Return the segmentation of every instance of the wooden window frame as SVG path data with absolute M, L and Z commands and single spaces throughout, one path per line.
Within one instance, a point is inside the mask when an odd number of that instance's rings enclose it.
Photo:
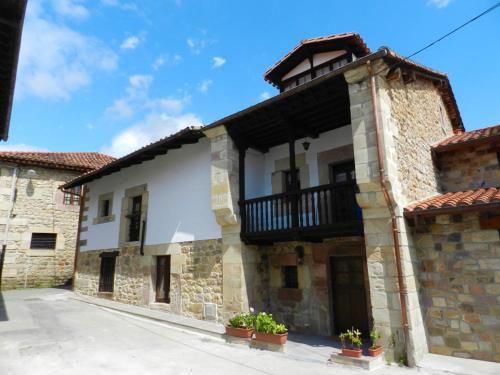
M 44 233 L 36 232 L 31 234 L 31 238 L 30 245 L 30 249 L 37 250 L 48 250 L 46 249 L 52 250 L 56 249 L 57 243 L 57 233 Z M 38 236 L 40 238 L 34 238 Z
M 170 289 L 171 267 L 171 255 L 164 255 L 162 256 L 157 256 L 156 275 L 156 281 L 155 286 L 156 284 L 155 295 L 155 301 L 159 303 L 170 303 Z M 160 280 L 163 280 L 163 286 L 164 294 L 162 297 L 160 294 Z M 163 278 L 159 277 L 161 272 L 165 273 Z M 164 265 L 160 262 L 165 259 L 166 264 Z
M 130 197 L 130 212 L 127 216 L 128 221 L 127 226 L 127 242 L 136 242 L 140 240 L 141 230 L 141 218 L 143 207 L 143 198 L 141 194 Z M 135 210 L 135 205 L 136 201 L 139 201 L 139 210 Z
M 67 190 L 64 190 L 63 200 L 63 204 L 66 205 L 74 205 L 76 206 L 80 204 L 80 200 L 81 188 L 82 187 L 78 186 Z
M 287 266 L 283 266 L 282 268 L 283 282 L 283 288 L 288 289 L 299 289 L 298 267 L 298 266 L 289 265 Z

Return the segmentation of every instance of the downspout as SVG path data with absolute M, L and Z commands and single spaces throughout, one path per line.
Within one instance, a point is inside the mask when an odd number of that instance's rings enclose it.
M 6 250 L 7 250 L 8 232 L 9 231 L 10 219 L 12 215 L 14 204 L 15 197 L 16 193 L 16 188 L 19 169 L 17 165 L 13 167 L 13 173 L 11 183 L 11 190 L 9 200 L 9 207 L 6 218 L 3 241 L 2 244 L 2 250 L 0 256 L 0 288 L 1 290 L 2 276 L 3 268 Z
M 378 108 L 376 81 L 371 62 L 367 60 L 367 68 L 369 73 L 370 79 L 372 106 L 376 137 L 376 144 L 381 187 L 391 218 L 392 234 L 395 252 L 396 263 L 399 294 L 401 307 L 401 314 L 404 336 L 404 341 L 405 351 L 407 354 L 409 339 L 409 329 L 407 309 L 406 298 L 406 286 L 404 281 L 402 268 L 400 242 L 399 238 L 400 234 L 394 207 L 391 199 L 389 195 L 385 173 L 385 157 L 384 152 L 381 147 L 382 141 L 377 106 Z
M 80 204 L 78 224 L 77 231 L 76 244 L 75 251 L 74 264 L 72 276 L 72 290 L 74 290 L 78 258 L 80 249 L 80 238 L 82 221 L 85 203 L 86 191 L 86 187 L 82 185 L 82 192 L 80 196 Z M 62 189 L 60 189 L 64 192 L 68 192 Z

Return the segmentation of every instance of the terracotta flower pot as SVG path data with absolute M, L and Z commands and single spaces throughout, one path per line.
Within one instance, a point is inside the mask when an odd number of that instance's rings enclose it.
M 376 347 L 371 347 L 368 349 L 369 355 L 369 356 L 376 357 L 380 355 L 384 352 L 384 350 L 382 346 L 374 346 Z
M 265 342 L 277 345 L 282 345 L 286 343 L 287 339 L 288 333 L 281 334 L 263 333 L 259 332 L 255 332 L 257 342 L 258 341 Z
M 253 333 L 253 329 L 251 328 L 238 328 L 230 326 L 225 326 L 226 334 L 230 336 L 244 338 L 249 339 L 252 337 Z
M 350 348 L 342 348 L 342 352 L 341 350 L 342 355 L 355 358 L 360 358 L 362 355 L 362 349 L 356 348 L 348 349 Z

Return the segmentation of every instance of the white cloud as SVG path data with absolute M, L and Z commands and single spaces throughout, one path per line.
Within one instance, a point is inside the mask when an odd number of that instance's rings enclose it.
M 123 41 L 120 46 L 121 49 L 132 50 L 136 48 L 139 44 L 140 43 L 140 39 L 136 36 L 130 36 L 123 40 Z
M 204 93 L 208 92 L 209 88 L 213 83 L 213 81 L 209 79 L 205 79 L 207 80 L 203 80 L 198 86 L 198 91 Z
M 190 49 L 190 50 L 193 54 L 198 55 L 201 53 L 204 48 L 216 42 L 216 40 L 203 38 L 204 39 L 192 38 L 194 37 L 189 37 L 186 39 L 186 43 Z M 206 35 L 206 31 L 203 31 L 201 34 Z
M 166 63 L 165 58 L 162 56 L 161 56 L 157 58 L 153 64 L 152 67 L 155 71 L 160 70 L 158 69 Z
M 153 70 L 158 71 L 163 65 L 174 66 L 178 65 L 182 60 L 182 56 L 178 54 L 170 55 L 166 54 L 168 55 L 161 55 L 156 59 L 152 65 Z
M 137 5 L 133 2 L 124 2 L 117 0 L 101 0 L 101 2 L 104 6 L 115 7 L 116 7 L 122 10 L 129 11 L 133 11 L 137 13 L 138 9 Z
M 76 19 L 82 20 L 88 18 L 90 12 L 81 4 L 82 0 L 52 0 L 52 5 L 54 9 L 59 15 Z
M 129 86 L 126 90 L 129 98 L 133 99 L 138 98 L 146 98 L 148 94 L 149 88 L 154 78 L 150 75 L 133 75 L 129 77 Z
M 125 155 L 161 138 L 169 135 L 189 126 L 202 126 L 200 118 L 194 114 L 189 113 L 185 114 L 172 116 L 162 113 L 150 113 L 141 121 L 126 129 L 113 138 L 111 144 L 102 148 L 101 152 L 117 157 Z
M 133 116 L 134 112 L 134 110 L 131 105 L 129 105 L 128 101 L 125 99 L 118 99 L 114 101 L 112 106 L 111 106 L 106 109 L 106 113 L 114 117 L 127 118 Z
M 30 151 L 42 152 L 46 152 L 49 150 L 48 149 L 30 145 L 22 143 L 14 144 L 7 144 L 1 143 L 0 146 L 0 151 L 19 151 L 23 152 Z
M 455 0 L 429 0 L 427 3 L 427 5 L 431 5 L 436 7 L 439 8 L 443 8 L 447 7 L 450 3 L 454 1 Z
M 66 26 L 57 24 L 46 19 L 40 2 L 29 2 L 24 27 L 20 54 L 18 75 L 17 96 L 32 95 L 47 99 L 68 100 L 72 93 L 90 84 L 92 80 L 92 75 L 97 71 L 110 71 L 117 68 L 117 56 L 98 39 L 84 35 Z
M 226 59 L 222 57 L 213 57 L 213 63 L 212 68 L 217 68 L 221 67 L 226 63 Z
M 271 96 L 269 92 L 265 91 L 266 92 L 262 92 L 260 95 L 260 99 L 262 100 L 266 100 L 270 98 Z

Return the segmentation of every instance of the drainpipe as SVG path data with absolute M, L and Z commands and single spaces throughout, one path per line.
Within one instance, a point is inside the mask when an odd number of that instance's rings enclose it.
M 80 241 L 81 227 L 84 209 L 85 204 L 86 188 L 84 185 L 81 188 L 80 202 L 79 217 L 78 221 L 77 234 L 75 251 L 74 264 L 72 278 L 72 290 L 74 290 L 75 284 L 75 280 L 77 267 L 77 263 L 80 249 Z M 64 192 L 71 193 L 63 189 L 60 189 Z
M 367 67 L 370 77 L 371 95 L 376 137 L 376 144 L 381 187 L 391 218 L 392 235 L 394 244 L 399 292 L 401 308 L 401 315 L 404 334 L 404 341 L 405 351 L 407 354 L 409 339 L 409 329 L 406 299 L 405 297 L 407 293 L 402 268 L 400 242 L 399 238 L 400 234 L 394 207 L 388 192 L 387 181 L 385 174 L 385 158 L 384 151 L 381 147 L 382 141 L 377 106 L 378 108 L 376 81 L 371 62 L 367 60 Z
M 13 169 L 13 173 L 11 183 L 11 190 L 9 200 L 9 208 L 6 215 L 6 219 L 3 239 L 1 252 L 0 257 L 0 287 L 1 287 L 3 267 L 4 263 L 5 255 L 7 249 L 8 231 L 9 231 L 10 219 L 12 215 L 14 204 L 14 200 L 16 193 L 16 187 L 19 169 L 17 165 L 16 165 L 12 167 L 9 167 Z

